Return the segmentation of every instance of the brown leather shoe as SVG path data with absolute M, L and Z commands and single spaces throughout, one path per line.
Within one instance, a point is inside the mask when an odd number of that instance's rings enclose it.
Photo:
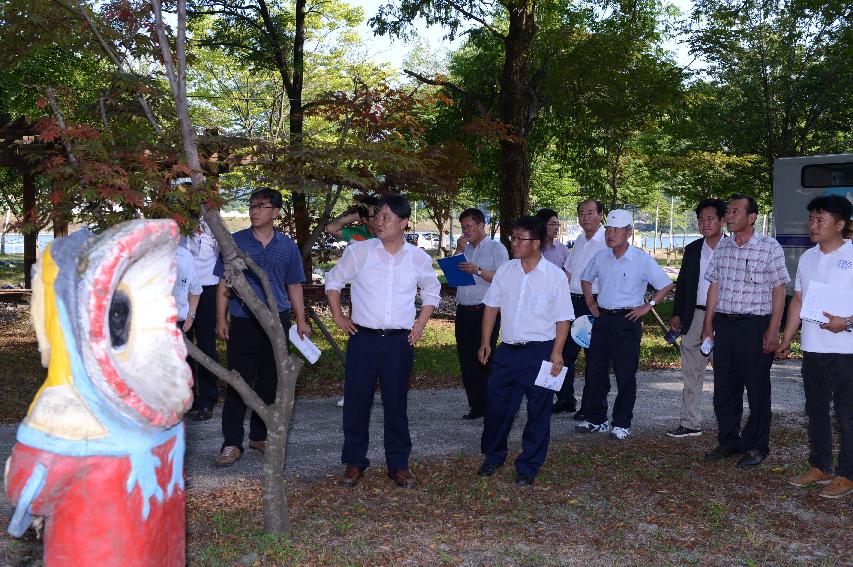
M 853 492 L 853 480 L 842 476 L 835 476 L 830 482 L 819 494 L 819 496 L 832 499 L 841 498 Z
M 338 484 L 342 486 L 353 487 L 357 485 L 364 476 L 364 471 L 352 465 L 347 464 L 343 476 L 339 479 Z
M 263 454 L 266 448 L 266 440 L 249 440 L 248 447 Z
M 400 469 L 392 473 L 389 469 L 387 474 L 389 478 L 393 480 L 398 487 L 407 488 L 415 488 L 417 484 L 416 479 L 408 469 Z
M 219 467 L 225 467 L 233 465 L 238 460 L 239 460 L 242 454 L 240 447 L 234 446 L 225 446 L 215 461 L 215 465 Z
M 834 476 L 830 473 L 825 473 L 817 468 L 813 467 L 804 473 L 787 479 L 788 483 L 797 487 L 805 487 L 815 483 L 825 484 L 830 482 Z

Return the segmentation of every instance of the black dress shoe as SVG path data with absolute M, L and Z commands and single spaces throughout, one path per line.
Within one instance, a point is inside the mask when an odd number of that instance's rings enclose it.
M 741 457 L 737 464 L 738 468 L 745 469 L 756 467 L 760 465 L 765 460 L 767 456 L 765 452 L 758 450 L 747 450 Z
M 534 483 L 535 475 L 518 475 L 515 484 L 519 486 L 525 487 L 530 486 Z
M 739 454 L 740 452 L 737 448 L 729 446 L 717 446 L 714 450 L 704 455 L 704 462 L 712 462 L 716 461 Z
M 558 401 L 557 403 L 553 404 L 551 414 L 557 414 L 565 412 L 576 412 L 576 407 L 574 401 Z
M 579 410 L 573 415 L 572 419 L 576 421 L 586 421 L 586 417 L 583 412 L 583 410 Z
M 463 421 L 464 420 L 475 420 L 484 417 L 484 414 L 475 412 L 474 411 L 470 411 L 470 412 L 462 416 Z
M 489 477 L 493 476 L 498 469 L 504 465 L 502 464 L 490 464 L 484 462 L 479 468 L 477 472 L 478 476 Z

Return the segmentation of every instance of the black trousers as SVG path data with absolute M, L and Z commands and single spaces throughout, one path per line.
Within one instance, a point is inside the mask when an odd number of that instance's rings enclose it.
M 769 450 L 769 438 L 771 419 L 771 397 L 770 374 L 774 353 L 763 354 L 763 335 L 767 329 L 770 315 L 736 319 L 730 319 L 716 313 L 713 320 L 713 327 L 715 332 L 713 357 L 714 375 L 714 387 L 713 404 L 718 423 L 718 441 L 720 446 L 745 450 L 757 450 L 766 454 Z M 744 388 L 746 392 L 750 413 L 745 425 L 741 430 Z
M 612 362 L 617 384 L 618 393 L 614 403 L 612 415 L 612 426 L 617 427 L 630 428 L 636 396 L 636 373 L 638 369 L 642 328 L 640 321 L 632 321 L 626 318 L 624 314 L 607 314 L 602 312 L 593 327 L 590 346 L 587 352 L 587 372 L 588 390 L 585 384 L 583 408 L 587 421 L 594 424 L 601 424 L 607 422 L 608 402 L 607 397 L 610 390 L 609 370 Z
M 231 317 L 228 346 L 227 350 L 229 369 L 238 371 L 243 378 L 267 405 L 275 401 L 277 386 L 277 374 L 272 346 L 269 340 L 256 318 Z M 236 390 L 229 386 L 223 407 L 222 422 L 224 445 L 242 447 L 244 435 L 244 421 L 247 407 Z M 249 439 L 257 441 L 266 440 L 267 430 L 263 421 L 253 411 L 250 421 Z M 289 309 L 278 313 L 286 336 L 290 326 Z
M 215 326 L 216 322 L 216 295 L 217 285 L 204 286 L 199 300 L 193 325 L 187 334 L 190 339 L 195 341 L 199 349 L 218 363 L 219 359 L 216 344 Z M 218 399 L 219 394 L 216 376 L 200 364 L 192 359 L 191 365 L 194 376 L 194 384 L 193 388 L 194 398 L 192 409 L 197 410 L 203 409 L 212 410 Z
M 813 353 L 805 352 L 803 357 L 802 372 L 806 402 L 805 406 L 809 422 L 808 428 L 810 448 L 809 461 L 813 466 L 827 473 L 832 473 L 832 428 L 830 405 L 834 404 L 840 431 L 840 451 L 835 474 L 853 480 L 853 354 Z
M 489 376 L 491 364 L 483 365 L 478 361 L 478 352 L 481 342 L 481 334 L 484 309 L 472 310 L 459 305 L 456 310 L 455 327 L 455 336 L 462 379 L 471 413 L 484 415 L 486 408 L 486 384 Z M 500 326 L 500 316 L 498 315 L 490 340 L 490 347 L 494 353 Z
M 384 444 L 386 464 L 390 472 L 408 468 L 412 445 L 408 424 L 407 401 L 409 382 L 414 360 L 414 347 L 408 343 L 408 330 L 391 335 L 383 336 L 362 329 L 349 338 L 346 354 L 343 419 L 344 442 L 341 455 L 341 461 L 363 470 L 370 464 L 367 454 L 369 446 L 369 427 L 376 380 L 380 381 L 384 413 Z
M 567 375 L 563 385 L 557 395 L 557 401 L 562 403 L 567 402 L 573 405 L 575 404 L 574 391 L 574 378 L 576 374 L 576 364 L 581 348 L 572 338 L 570 333 L 567 338 L 563 351 L 564 364 L 568 369 Z M 592 315 L 583 297 L 576 297 L 572 295 L 571 300 L 574 312 L 576 318 L 586 315 Z M 588 390 L 588 382 L 585 371 L 585 377 L 582 395 L 581 410 L 584 406 L 583 401 L 586 397 Z M 588 349 L 583 349 L 588 362 L 589 358 Z M 593 295 L 594 300 L 598 295 Z

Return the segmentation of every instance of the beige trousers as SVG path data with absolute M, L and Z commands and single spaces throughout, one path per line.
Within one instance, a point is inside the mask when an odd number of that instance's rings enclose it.
M 690 327 L 681 339 L 681 358 L 683 381 L 682 401 L 680 418 L 680 422 L 683 427 L 696 430 L 702 430 L 701 407 L 702 392 L 708 357 L 700 351 L 701 335 L 705 314 L 705 310 L 695 309 L 693 318 Z

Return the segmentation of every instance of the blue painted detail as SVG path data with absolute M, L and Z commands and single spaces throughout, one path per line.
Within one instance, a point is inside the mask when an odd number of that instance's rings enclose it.
M 839 195 L 845 197 L 849 199 L 853 196 L 853 187 L 832 187 L 824 189 L 823 195 Z
M 776 239 L 782 246 L 793 247 L 809 248 L 813 246 L 813 243 L 808 235 L 796 234 L 789 235 L 783 234 L 777 234 Z
M 175 443 L 169 455 L 172 465 L 172 477 L 167 488 L 167 494 L 170 498 L 174 491 L 175 485 L 184 491 L 183 465 L 183 461 L 185 453 L 185 439 L 184 424 L 181 422 L 172 429 L 176 431 Z
M 132 453 L 129 456 L 131 464 L 131 471 L 127 479 L 126 488 L 129 495 L 138 484 L 142 495 L 143 503 L 143 509 L 142 511 L 143 519 L 147 520 L 150 512 L 150 498 L 153 496 L 157 501 L 162 503 L 164 498 L 164 494 L 157 481 L 156 474 L 156 469 L 160 467 L 161 463 L 160 459 L 153 455 L 152 451 L 142 451 L 144 452 Z
M 13 516 L 7 529 L 8 533 L 14 537 L 18 538 L 22 536 L 30 525 L 32 521 L 31 505 L 43 489 L 46 479 L 47 473 L 47 469 L 43 464 L 39 463 L 34 468 L 21 493 Z

